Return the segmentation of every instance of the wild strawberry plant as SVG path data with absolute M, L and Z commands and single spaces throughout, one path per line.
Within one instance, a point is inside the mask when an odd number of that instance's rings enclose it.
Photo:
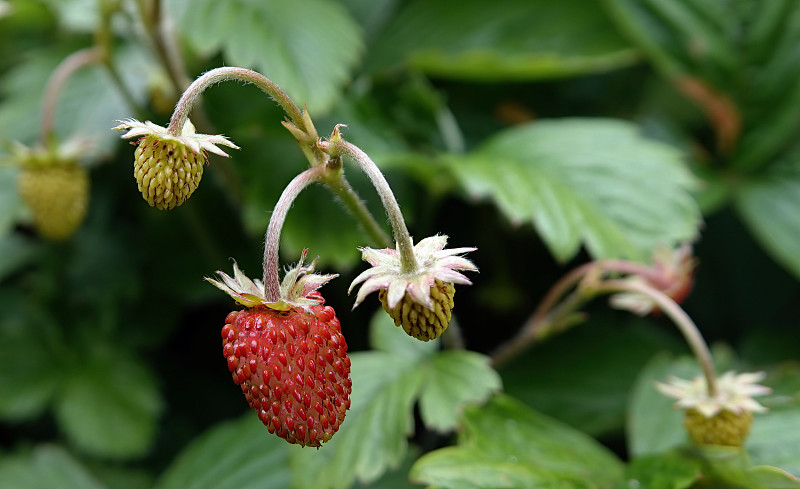
M 695 487 L 800 488 L 800 375 L 795 297 L 800 292 L 796 80 L 797 8 L 792 2 L 636 1 L 358 1 L 13 0 L 0 2 L 0 432 L 0 488 L 296 488 Z

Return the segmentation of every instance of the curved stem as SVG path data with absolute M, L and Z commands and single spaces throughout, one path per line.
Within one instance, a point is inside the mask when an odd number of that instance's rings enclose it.
M 217 83 L 230 80 L 236 80 L 254 84 L 277 102 L 301 131 L 306 131 L 305 120 L 300 110 L 287 94 L 280 89 L 274 82 L 257 72 L 243 68 L 233 67 L 221 67 L 208 71 L 199 77 L 185 90 L 177 104 L 170 121 L 168 128 L 169 133 L 175 135 L 180 134 L 188 116 L 199 96 L 209 87 Z
M 662 282 L 662 278 L 649 267 L 643 264 L 621 260 L 603 260 L 584 264 L 570 271 L 551 287 L 534 312 L 514 337 L 496 349 L 491 356 L 493 365 L 498 366 L 505 363 L 529 347 L 531 343 L 542 337 L 544 328 L 558 321 L 561 316 L 570 313 L 582 303 L 582 294 L 578 294 L 570 300 L 563 302 L 569 307 L 557 307 L 557 317 L 551 317 L 551 312 L 556 311 L 556 306 L 566 293 L 574 287 L 588 274 L 594 271 L 601 273 L 612 272 L 644 276 L 656 283 Z
M 402 273 L 412 273 L 418 269 L 418 265 L 413 248 L 413 243 L 402 215 L 400 208 L 392 191 L 385 178 L 371 158 L 358 147 L 338 137 L 331 137 L 332 141 L 318 143 L 322 148 L 333 156 L 346 155 L 355 161 L 369 178 L 378 192 L 392 227 L 395 240 L 396 240 L 401 259 Z M 338 130 L 334 130 L 334 136 L 338 135 Z
M 281 299 L 280 294 L 279 269 L 279 249 L 281 232 L 287 213 L 293 202 L 302 190 L 312 184 L 322 180 L 326 171 L 325 166 L 321 165 L 307 169 L 295 177 L 284 190 L 271 216 L 265 236 L 265 245 L 263 263 L 263 280 L 265 287 L 266 299 L 271 302 L 277 302 Z
M 66 82 L 75 72 L 84 67 L 100 61 L 102 53 L 97 47 L 92 47 L 79 50 L 71 54 L 61 61 L 51 75 L 47 83 L 43 98 L 43 107 L 41 125 L 41 136 L 43 144 L 46 146 L 52 137 L 55 118 L 55 113 L 59 96 Z
M 162 9 L 161 0 L 152 0 L 149 13 L 142 7 L 142 16 L 149 18 L 149 22 L 145 22 L 157 54 L 161 61 L 175 90 L 179 93 L 190 84 L 190 80 L 187 76 L 183 61 L 174 42 L 174 28 L 168 16 L 162 15 Z
M 701 366 L 706 380 L 709 397 L 715 397 L 717 393 L 716 378 L 712 357 L 707 345 L 696 325 L 688 315 L 677 303 L 664 293 L 646 284 L 622 280 L 610 280 L 602 283 L 596 290 L 600 292 L 630 292 L 645 295 L 657 305 L 665 315 L 671 319 L 683 335 Z

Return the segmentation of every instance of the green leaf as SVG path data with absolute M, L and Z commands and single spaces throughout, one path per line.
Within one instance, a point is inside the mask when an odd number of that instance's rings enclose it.
M 416 447 L 411 447 L 404 461 L 396 468 L 386 472 L 382 477 L 369 485 L 368 489 L 421 489 L 425 487 L 409 481 L 409 472 L 413 464 L 419 456 L 419 449 Z M 364 487 L 363 485 L 356 483 L 350 489 L 358 489 Z
M 60 24 L 68 30 L 86 33 L 92 33 L 97 29 L 100 19 L 100 9 L 101 3 L 93 0 L 45 0 L 51 9 L 55 10 Z
M 431 373 L 420 394 L 420 413 L 426 426 L 441 431 L 453 430 L 457 425 L 459 412 L 462 406 L 485 399 L 492 392 L 501 389 L 501 378 L 489 365 L 488 359 L 485 355 L 466 351 L 445 351 L 433 357 L 430 362 Z
M 691 458 L 680 452 L 674 451 L 656 455 L 650 455 L 633 459 L 628 466 L 626 476 L 629 481 L 637 481 L 637 487 L 644 487 L 650 489 L 683 489 L 692 486 L 701 477 L 701 466 L 700 462 Z M 633 485 L 629 482 L 629 486 Z
M 149 449 L 155 437 L 156 419 L 161 409 L 161 399 L 154 380 L 149 370 L 139 363 L 117 352 L 112 356 L 92 359 L 70 370 L 64 382 L 61 393 L 56 399 L 55 410 L 59 424 L 73 443 L 87 452 L 108 457 L 130 457 L 142 455 Z
M 764 3 L 746 1 L 725 3 L 712 0 L 688 0 L 677 2 L 666 0 L 605 0 L 607 10 L 620 29 L 630 37 L 661 72 L 680 87 L 703 87 L 700 91 L 690 90 L 685 93 L 706 115 L 719 134 L 726 132 L 719 142 L 736 143 L 736 151 L 729 154 L 732 165 L 747 172 L 772 163 L 795 137 L 800 117 L 800 89 L 796 82 L 800 71 L 795 48 L 800 39 L 800 13 L 792 1 L 778 0 Z M 741 120 L 741 134 L 735 121 Z
M 387 19 L 393 14 L 400 0 L 339 0 L 348 10 L 353 17 L 363 26 L 368 33 L 372 33 L 378 29 L 382 28 Z
M 0 487 L 12 489 L 48 489 L 52 488 L 67 489 L 104 489 L 105 486 L 100 483 L 76 460 L 66 451 L 62 448 L 50 445 L 38 446 L 29 456 L 17 456 L 0 461 Z
M 772 169 L 765 177 L 744 184 L 739 190 L 736 196 L 736 207 L 742 218 L 756 238 L 764 248 L 774 259 L 800 279 L 800 212 L 796 211 L 800 208 L 800 154 L 795 153 L 792 163 Z
M 573 488 L 604 488 L 617 487 L 623 480 L 623 467 L 620 461 L 608 450 L 588 436 L 536 412 L 508 396 L 497 396 L 484 407 L 471 407 L 466 410 L 458 446 L 445 448 L 423 455 L 412 468 L 411 479 L 440 489 L 523 488 L 546 487 Z
M 30 489 L 44 489 L 39 484 L 38 474 L 34 470 L 30 461 L 27 457 L 18 456 L 0 458 L 0 486 L 9 488 Z
M 36 450 L 33 459 L 34 467 L 43 488 L 59 487 L 65 489 L 100 489 L 104 487 L 92 477 L 84 467 L 67 452 L 59 447 L 51 446 L 45 446 Z
M 746 448 L 751 460 L 755 464 L 762 464 L 780 467 L 795 476 L 800 477 L 800 426 L 800 405 L 796 404 L 792 407 L 781 409 L 773 409 L 764 414 L 757 414 L 754 419 L 750 434 L 745 444 Z
M 289 487 L 291 473 L 287 465 L 289 446 L 284 440 L 270 434 L 253 412 L 249 413 L 238 420 L 221 423 L 204 433 L 190 444 L 170 465 L 155 485 L 155 489 L 257 489 L 269 487 Z
M 643 138 L 635 126 L 622 121 L 607 119 L 562 119 L 536 122 L 502 131 L 466 157 L 448 157 L 450 167 L 471 197 L 491 198 L 511 221 L 518 224 L 531 221 L 557 260 L 566 261 L 578 252 L 582 242 L 594 258 L 625 257 L 646 262 L 653 248 L 660 244 L 689 240 L 696 236 L 700 218 L 697 205 L 690 193 L 694 181 L 676 150 L 663 144 Z
M 670 375 L 685 379 L 691 379 L 700 374 L 700 369 L 694 360 L 687 357 L 676 360 L 670 354 L 659 354 L 640 372 L 629 401 L 627 424 L 627 449 L 634 457 L 661 453 L 688 443 L 688 438 L 683 427 L 683 412 L 673 407 L 674 401 L 659 392 L 655 387 L 655 382 L 665 382 Z
M 112 489 L 153 489 L 153 486 L 155 478 L 151 471 L 151 467 L 133 467 L 125 465 L 119 465 L 109 464 L 103 460 L 95 459 L 93 460 L 84 460 L 88 468 L 97 480 Z
M 353 382 L 353 391 L 351 395 L 351 406 L 341 427 L 331 440 L 317 452 L 299 449 L 292 452 L 292 461 L 297 487 L 334 488 L 347 488 L 357 478 L 364 483 L 378 478 L 387 468 L 397 466 L 404 458 L 408 445 L 406 438 L 413 428 L 413 403 L 424 379 L 422 370 L 413 362 L 406 358 L 383 352 L 352 353 L 351 378 Z
M 437 77 L 486 81 L 546 79 L 607 71 L 632 64 L 636 59 L 636 54 L 615 30 L 597 2 L 574 0 L 551 2 L 544 0 L 498 0 L 490 5 L 480 0 L 450 0 L 433 2 L 419 0 L 408 3 L 384 30 L 371 51 L 368 65 L 373 69 L 391 68 L 400 63 Z
M 43 343 L 43 334 L 40 328 L 42 317 L 30 313 L 28 304 L 21 304 L 25 297 L 6 293 L 0 299 L 0 309 L 5 314 L 0 322 L 0 396 L 0 419 L 18 421 L 31 419 L 41 414 L 55 394 L 57 386 L 62 378 L 61 367 Z
M 252 0 L 234 0 L 223 2 L 215 0 L 199 0 L 184 4 L 173 2 L 173 10 L 178 16 L 180 30 L 197 49 L 208 52 L 222 50 L 227 64 L 252 68 L 262 72 L 289 93 L 301 108 L 307 104 L 312 114 L 319 114 L 329 109 L 338 97 L 341 86 L 348 80 L 351 69 L 357 60 L 362 49 L 361 29 L 341 5 L 330 0 L 307 0 L 300 3 L 289 0 L 278 0 L 267 2 Z
M 769 466 L 756 466 L 748 469 L 746 473 L 748 483 L 748 487 L 760 489 L 796 489 L 800 488 L 800 479 L 778 468 Z
M 351 372 L 353 387 L 351 406 L 340 429 L 324 447 L 317 452 L 296 449 L 292 454 L 296 487 L 347 488 L 356 478 L 364 484 L 377 479 L 389 468 L 398 466 L 408 451 L 407 437 L 413 430 L 413 404 L 419 398 L 424 422 L 434 429 L 447 429 L 454 426 L 453 420 L 465 404 L 482 401 L 499 387 L 499 378 L 490 368 L 485 357 L 471 352 L 438 352 L 438 341 L 423 343 L 407 335 L 380 309 L 371 323 L 371 338 L 375 351 L 353 353 Z M 450 382 L 449 388 L 453 398 L 445 399 L 434 389 Z M 472 377 L 464 379 L 465 373 Z
M 750 487 L 746 483 L 746 473 L 750 465 L 746 451 L 740 447 L 713 445 L 696 446 L 692 445 L 686 449 L 687 453 L 702 463 L 704 476 L 717 484 L 726 483 L 737 486 L 741 484 Z
M 623 324 L 615 324 L 599 315 L 585 325 L 551 339 L 501 369 L 505 392 L 547 415 L 551 416 L 593 436 L 623 431 L 627 402 L 639 370 L 658 352 L 673 345 L 677 350 L 679 346 L 675 339 L 645 320 L 630 321 Z
M 399 356 L 409 357 L 413 359 L 422 359 L 433 355 L 440 349 L 440 340 L 426 342 L 420 341 L 406 334 L 402 328 L 395 325 L 392 319 L 379 308 L 373 316 L 370 326 L 369 333 L 369 337 L 370 345 L 373 349 Z
M 0 158 L 0 238 L 4 237 L 12 228 L 23 209 L 23 204 L 17 189 L 17 181 L 19 170 L 15 167 L 2 165 L 2 158 Z M 0 272 L 0 279 L 2 276 L 2 272 Z
M 30 241 L 16 234 L 10 234 L 3 237 L 0 231 L 0 281 L 35 260 L 40 250 L 39 243 Z
M 737 53 L 727 30 L 736 20 L 737 8 L 719 9 L 711 15 L 698 11 L 701 5 L 708 5 L 712 3 L 705 0 L 695 1 L 673 2 L 665 0 L 651 0 L 644 3 L 630 0 L 606 0 L 610 13 L 620 27 L 649 55 L 652 60 L 669 74 L 688 71 L 692 68 L 701 69 L 703 64 L 709 66 L 708 70 L 723 68 L 729 69 L 735 66 Z

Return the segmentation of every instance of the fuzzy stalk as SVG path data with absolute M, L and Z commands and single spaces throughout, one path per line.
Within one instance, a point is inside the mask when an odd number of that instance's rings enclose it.
M 398 203 L 387 181 L 373 160 L 359 148 L 341 138 L 339 134 L 339 126 L 337 126 L 330 141 L 320 141 L 319 146 L 333 157 L 344 155 L 349 157 L 358 164 L 362 171 L 367 175 L 379 195 L 393 230 L 394 238 L 397 244 L 401 259 L 402 273 L 414 273 L 419 267 L 414 253 L 413 244 Z
M 150 38 L 154 50 L 166 72 L 176 92 L 180 92 L 189 85 L 190 81 L 186 74 L 185 67 L 174 41 L 174 28 L 168 16 L 162 15 L 162 9 L 161 0 L 138 0 L 139 12 L 144 26 Z
M 54 126 L 56 109 L 59 96 L 68 79 L 77 71 L 89 65 L 101 62 L 102 52 L 97 46 L 76 51 L 68 56 L 60 62 L 51 75 L 46 86 L 43 98 L 43 107 L 41 123 L 41 136 L 43 145 L 46 147 L 52 138 Z
M 579 290 L 561 303 L 563 297 L 571 290 L 586 276 L 591 273 L 617 273 L 643 276 L 656 282 L 661 282 L 662 278 L 646 265 L 623 260 L 604 260 L 587 263 L 576 268 L 565 275 L 551 287 L 535 311 L 513 338 L 496 349 L 491 356 L 493 365 L 498 366 L 503 365 L 526 349 L 534 342 L 544 336 L 546 330 L 560 323 L 561 319 L 578 308 L 582 303 L 592 298 L 587 294 Z
M 235 80 L 254 84 L 277 102 L 290 118 L 296 127 L 304 132 L 308 131 L 302 112 L 287 94 L 276 84 L 268 78 L 255 71 L 243 68 L 233 67 L 221 67 L 210 70 L 199 77 L 185 90 L 177 104 L 169 123 L 168 130 L 172 135 L 179 135 L 194 105 L 202 93 L 211 86 L 224 81 Z
M 214 84 L 230 80 L 236 80 L 254 84 L 276 101 L 291 119 L 291 123 L 284 121 L 284 125 L 295 136 L 311 166 L 326 167 L 323 155 L 316 144 L 317 133 L 308 114 L 301 111 L 288 95 L 268 78 L 255 71 L 236 67 L 223 67 L 211 70 L 197 78 L 185 91 L 178 102 L 170 120 L 168 128 L 169 132 L 176 135 L 180 133 L 191 110 L 204 90 Z M 324 181 L 328 186 L 341 200 L 347 209 L 364 228 L 369 236 L 377 242 L 389 246 L 389 239 L 343 175 L 333 178 L 328 177 Z M 310 145 L 306 143 L 307 139 L 313 140 Z
M 655 303 L 666 316 L 670 318 L 682 334 L 700 365 L 707 383 L 708 396 L 712 398 L 717 395 L 716 377 L 711 353 L 697 326 L 684 310 L 671 298 L 657 289 L 646 284 L 622 280 L 610 280 L 604 282 L 595 289 L 599 293 L 631 292 L 646 296 Z
M 288 212 L 293 202 L 302 190 L 314 183 L 324 180 L 326 169 L 322 164 L 308 169 L 299 174 L 290 182 L 281 195 L 271 216 L 265 236 L 265 243 L 263 263 L 263 280 L 265 287 L 266 299 L 271 302 L 277 302 L 281 299 L 280 294 L 279 267 L 279 250 L 281 230 Z

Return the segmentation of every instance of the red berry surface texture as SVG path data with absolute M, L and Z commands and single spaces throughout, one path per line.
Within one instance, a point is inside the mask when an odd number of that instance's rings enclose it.
M 229 313 L 222 331 L 223 352 L 235 383 L 240 386 L 249 404 L 256 412 L 269 431 L 292 443 L 316 447 L 329 440 L 339 428 L 350 405 L 351 382 L 350 375 L 350 360 L 347 354 L 347 346 L 338 320 L 332 307 L 326 306 L 318 292 L 312 292 L 309 297 L 321 301 L 318 305 L 293 307 L 282 312 L 265 306 L 258 306 Z

